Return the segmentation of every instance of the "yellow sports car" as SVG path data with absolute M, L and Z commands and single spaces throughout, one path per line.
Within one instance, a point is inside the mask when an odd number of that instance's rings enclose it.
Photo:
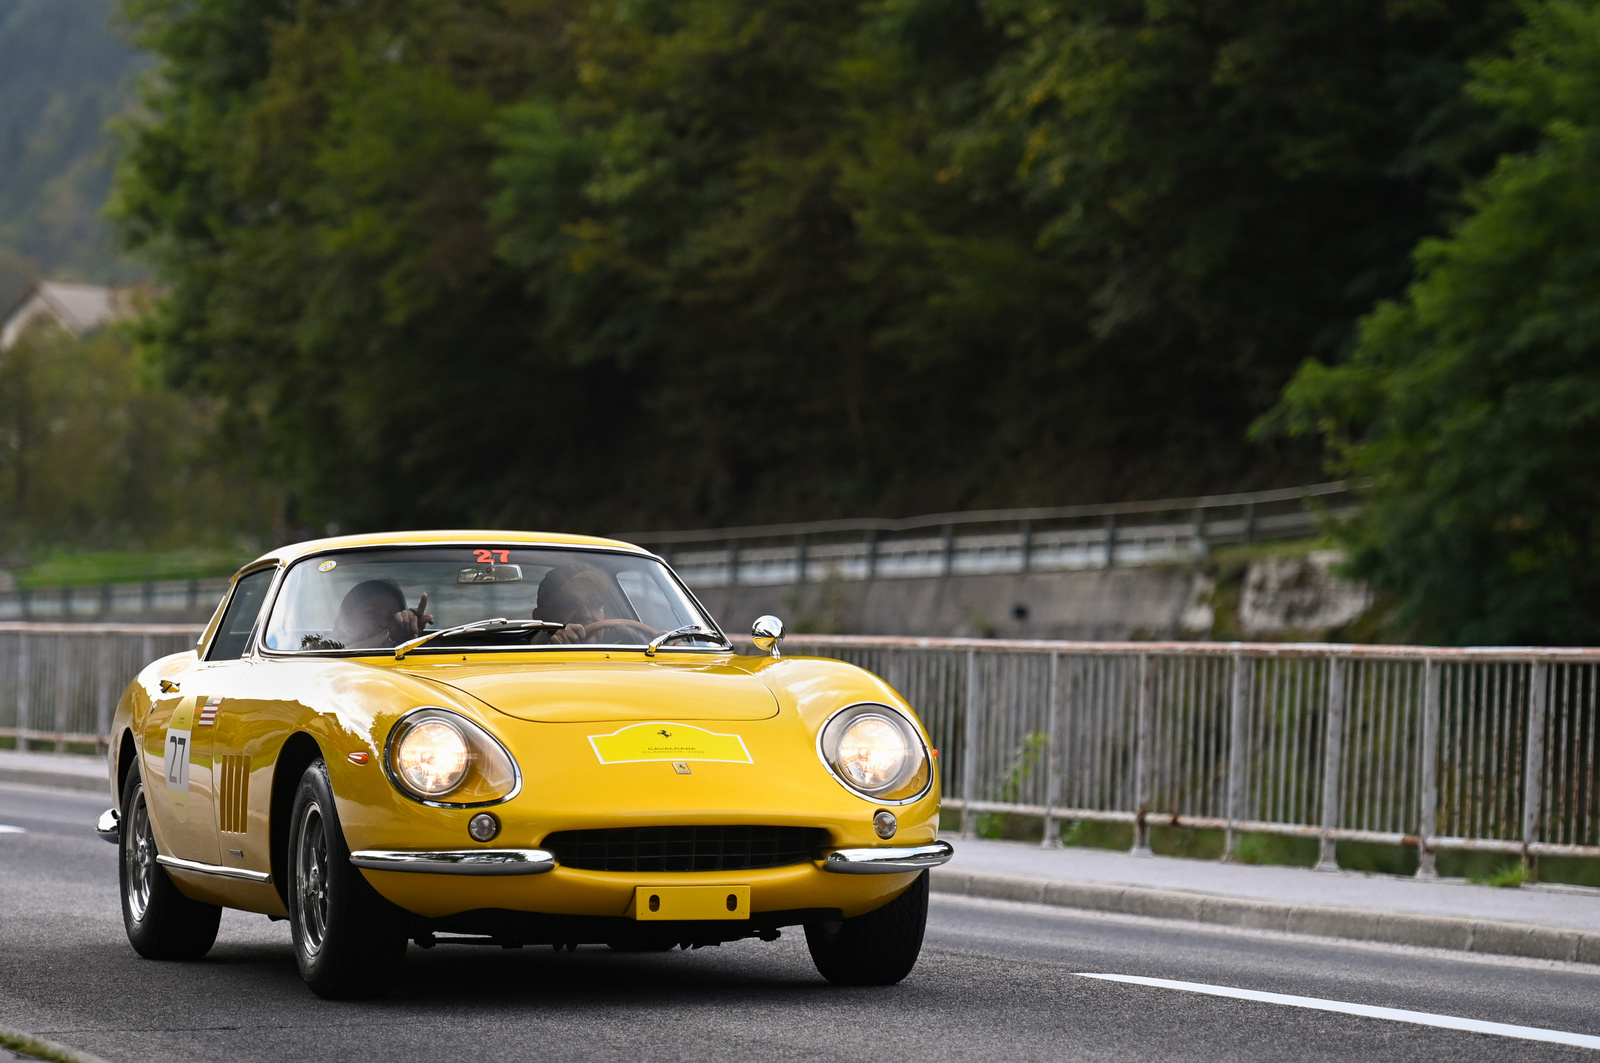
M 935 752 L 911 707 L 877 676 L 839 661 L 780 656 L 781 623 L 764 616 L 751 632 L 761 655 L 742 656 L 666 563 L 634 545 L 590 537 L 500 532 L 432 532 L 341 537 L 273 551 L 240 570 L 195 650 L 154 661 L 130 684 L 117 709 L 107 764 L 117 806 L 100 817 L 100 835 L 120 845 L 121 906 L 130 943 L 146 958 L 197 959 L 213 945 L 223 906 L 288 918 L 299 967 L 311 990 L 328 998 L 380 994 L 394 978 L 409 944 L 605 944 L 624 951 L 712 945 L 802 925 L 817 970 L 837 984 L 889 984 L 906 977 L 920 952 L 927 907 L 927 869 L 950 859 L 951 846 L 937 839 L 939 792 Z

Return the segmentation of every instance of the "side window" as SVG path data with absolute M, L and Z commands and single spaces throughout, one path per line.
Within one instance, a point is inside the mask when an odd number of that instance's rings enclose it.
M 250 636 L 269 589 L 275 570 L 269 567 L 250 574 L 240 579 L 235 586 L 232 596 L 207 654 L 207 660 L 228 660 L 241 658 L 247 650 Z

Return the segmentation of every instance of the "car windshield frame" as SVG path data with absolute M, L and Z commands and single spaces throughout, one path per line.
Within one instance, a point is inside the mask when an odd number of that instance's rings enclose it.
M 719 645 L 676 640 L 655 653 L 727 654 L 735 651 L 732 641 L 704 605 L 665 559 L 642 549 L 599 545 L 540 542 L 512 542 L 484 539 L 460 540 L 455 539 L 419 542 L 381 543 L 329 547 L 304 554 L 276 566 L 278 570 L 256 624 L 251 650 L 263 658 L 289 659 L 393 657 L 395 647 L 349 647 L 333 649 L 271 648 L 266 643 L 272 623 L 292 573 L 303 564 L 318 563 L 342 555 L 383 551 L 430 550 L 456 548 L 522 551 L 534 550 L 631 557 L 656 564 L 697 613 L 709 636 L 721 640 Z M 646 655 L 646 643 L 625 643 L 467 644 L 433 641 L 406 651 L 404 657 L 469 653 L 520 653 L 533 652 L 635 651 Z

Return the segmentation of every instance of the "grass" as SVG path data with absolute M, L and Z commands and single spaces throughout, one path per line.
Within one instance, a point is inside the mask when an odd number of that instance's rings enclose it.
M 1476 884 L 1502 888 L 1518 888 L 1529 880 L 1529 869 L 1525 863 L 1520 861 L 1502 866 L 1487 875 L 1479 876 L 1468 876 L 1470 881 Z
M 108 551 L 54 554 L 14 573 L 20 586 L 31 589 L 56 587 L 63 585 L 87 585 L 115 582 L 223 577 L 229 576 L 251 557 L 236 551 L 211 548 L 193 548 L 167 552 L 118 552 Z

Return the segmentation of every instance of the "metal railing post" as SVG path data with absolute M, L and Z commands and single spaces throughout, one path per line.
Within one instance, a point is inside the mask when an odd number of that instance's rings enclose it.
M 1342 794 L 1341 771 L 1345 708 L 1346 660 L 1331 654 L 1328 659 L 1329 670 L 1324 742 L 1324 765 L 1322 823 L 1319 857 L 1315 867 L 1319 870 L 1337 870 L 1336 843 L 1329 833 L 1338 827 Z
M 978 672 L 975 650 L 969 649 L 966 655 L 967 680 L 963 740 L 961 793 L 963 800 L 960 835 L 964 838 L 974 838 L 974 813 L 969 803 L 977 798 L 975 785 L 982 709 L 978 691 Z
M 953 573 L 954 533 L 954 526 L 948 524 L 943 527 L 942 543 L 941 574 L 947 577 Z
M 1206 536 L 1205 507 L 1196 507 L 1194 518 L 1194 529 L 1193 533 L 1195 544 L 1194 552 L 1197 559 L 1204 560 L 1209 554 L 1209 548 Z
M 1138 695 L 1135 776 L 1135 829 L 1132 854 L 1146 856 L 1151 855 L 1148 840 L 1148 826 L 1146 818 L 1150 810 L 1151 796 L 1151 764 L 1153 720 L 1152 685 L 1153 678 L 1149 654 L 1140 654 L 1138 658 Z
M 14 748 L 25 753 L 29 747 L 29 736 L 31 721 L 30 636 L 24 632 L 18 632 L 17 684 L 17 735 Z
M 1234 654 L 1231 686 L 1227 810 L 1228 827 L 1225 836 L 1224 860 L 1233 860 L 1237 843 L 1237 823 L 1245 818 L 1246 779 L 1249 761 L 1248 714 L 1252 660 L 1241 654 Z
M 1529 678 L 1524 770 L 1522 833 L 1525 863 L 1532 864 L 1527 847 L 1539 840 L 1542 802 L 1549 675 L 1547 662 L 1533 661 Z
M 1115 514 L 1108 514 L 1105 519 L 1104 532 L 1104 568 L 1109 569 L 1114 568 L 1115 562 L 1117 524 Z
M 1041 844 L 1045 848 L 1061 848 L 1060 825 L 1054 811 L 1060 802 L 1061 775 L 1059 765 L 1059 748 L 1057 740 L 1059 731 L 1059 652 L 1052 652 L 1050 658 L 1047 705 L 1047 725 L 1045 746 L 1046 780 L 1045 802 L 1047 807 Z
M 1021 524 L 1020 532 L 1021 562 L 1020 571 L 1026 573 L 1031 570 L 1032 562 L 1031 556 L 1032 550 L 1032 527 L 1030 521 L 1024 520 Z
M 1439 667 L 1435 661 L 1427 660 L 1424 664 L 1423 683 L 1419 826 L 1419 863 L 1416 877 L 1428 879 L 1437 878 L 1436 857 L 1432 844 L 1437 833 L 1439 737 L 1440 723 L 1440 682 Z

